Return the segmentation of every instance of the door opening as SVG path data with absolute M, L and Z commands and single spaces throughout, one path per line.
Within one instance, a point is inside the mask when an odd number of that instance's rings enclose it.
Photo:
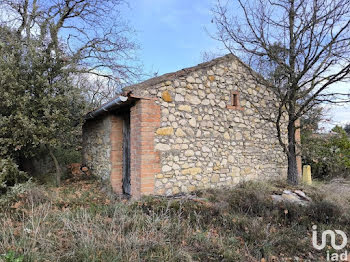
M 130 195 L 131 193 L 131 189 L 130 168 L 130 112 L 126 112 L 124 116 L 123 123 L 123 173 L 122 184 L 123 194 Z

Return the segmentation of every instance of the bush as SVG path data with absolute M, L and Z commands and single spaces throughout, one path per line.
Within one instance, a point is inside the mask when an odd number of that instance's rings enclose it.
M 26 181 L 28 178 L 26 173 L 18 169 L 18 165 L 11 159 L 0 159 L 0 192 L 5 192 L 8 187 L 16 184 L 19 183 Z
M 7 252 L 6 254 L 0 255 L 0 258 L 4 259 L 3 260 L 3 261 L 8 262 L 22 262 L 24 259 L 23 255 L 19 256 L 16 255 L 15 252 L 11 251 Z
M 337 126 L 332 130 L 334 134 L 322 135 L 316 135 L 306 134 L 302 137 L 303 163 L 311 165 L 313 177 L 323 179 L 330 179 L 336 177 L 346 177 L 350 176 L 350 140 L 345 131 L 341 127 Z

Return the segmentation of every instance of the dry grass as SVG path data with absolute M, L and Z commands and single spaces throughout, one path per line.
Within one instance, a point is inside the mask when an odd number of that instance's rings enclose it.
M 341 179 L 336 179 L 331 181 L 320 186 L 319 189 L 324 195 L 327 200 L 337 203 L 345 212 L 350 212 L 350 182 L 349 180 Z
M 115 199 L 102 191 L 97 181 L 79 181 L 72 184 L 67 184 L 59 189 L 41 187 L 32 183 L 17 187 L 0 199 L 2 213 L 0 219 L 0 254 L 6 254 L 7 259 L 3 256 L 4 261 L 25 261 L 259 261 L 263 258 L 272 261 L 308 261 L 323 261 L 324 253 L 315 251 L 310 243 L 311 225 L 316 224 L 321 228 L 335 228 L 350 232 L 350 213 L 341 207 L 350 199 L 349 195 L 340 199 L 327 192 L 328 188 L 334 190 L 338 186 L 331 184 L 301 188 L 314 198 L 314 203 L 308 207 L 280 204 L 276 206 L 271 201 L 270 194 L 280 192 L 288 186 L 281 182 L 267 183 L 246 183 L 232 189 L 209 190 L 197 192 L 197 199 L 184 198 L 177 199 L 154 197 L 148 197 L 138 201 L 130 201 Z

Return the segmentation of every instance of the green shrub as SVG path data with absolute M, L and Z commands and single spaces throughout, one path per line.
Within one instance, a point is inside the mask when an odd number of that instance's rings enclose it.
M 72 163 L 79 163 L 82 161 L 81 156 L 81 151 L 77 150 L 73 147 L 63 148 L 62 147 L 55 150 L 55 155 L 62 166 L 65 166 Z
M 11 159 L 0 159 L 0 192 L 5 192 L 8 187 L 16 184 L 19 183 L 26 181 L 28 178 L 26 173 L 18 169 L 18 165 Z
M 20 256 L 16 255 L 14 251 L 10 251 L 5 254 L 1 255 L 0 254 L 0 259 L 1 257 L 2 261 L 9 262 L 22 262 L 24 260 L 24 256 L 22 255 Z
M 320 135 L 305 134 L 302 138 L 302 142 L 303 160 L 304 164 L 310 164 L 313 176 L 313 177 L 323 179 L 330 179 L 336 177 L 350 177 L 350 140 L 345 131 L 341 127 L 337 126 L 332 130 L 334 134 Z

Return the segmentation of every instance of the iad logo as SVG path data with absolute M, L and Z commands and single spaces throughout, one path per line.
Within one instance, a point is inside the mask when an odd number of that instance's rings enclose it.
M 317 227 L 316 225 L 313 225 L 312 240 L 313 247 L 318 250 L 321 250 L 325 248 L 327 243 L 327 236 L 329 236 L 331 241 L 331 245 L 334 250 L 340 250 L 344 248 L 347 244 L 347 236 L 343 231 L 339 230 L 326 230 L 322 232 L 321 243 L 322 244 L 318 244 Z M 330 254 L 328 250 L 327 253 L 327 261 L 346 261 L 347 259 L 347 251 L 341 254 L 334 253 Z M 340 245 L 336 244 L 336 234 L 337 234 L 342 237 L 342 241 Z
M 339 230 L 326 230 L 322 232 L 322 236 L 321 245 L 318 244 L 317 237 L 317 226 L 315 225 L 313 225 L 312 241 L 314 249 L 320 250 L 324 249 L 326 247 L 327 235 L 329 235 L 331 239 L 331 246 L 336 250 L 340 250 L 344 248 L 347 244 L 347 237 L 345 233 L 343 231 Z M 339 234 L 342 238 L 343 239 L 341 244 L 339 245 L 336 244 L 336 234 Z

